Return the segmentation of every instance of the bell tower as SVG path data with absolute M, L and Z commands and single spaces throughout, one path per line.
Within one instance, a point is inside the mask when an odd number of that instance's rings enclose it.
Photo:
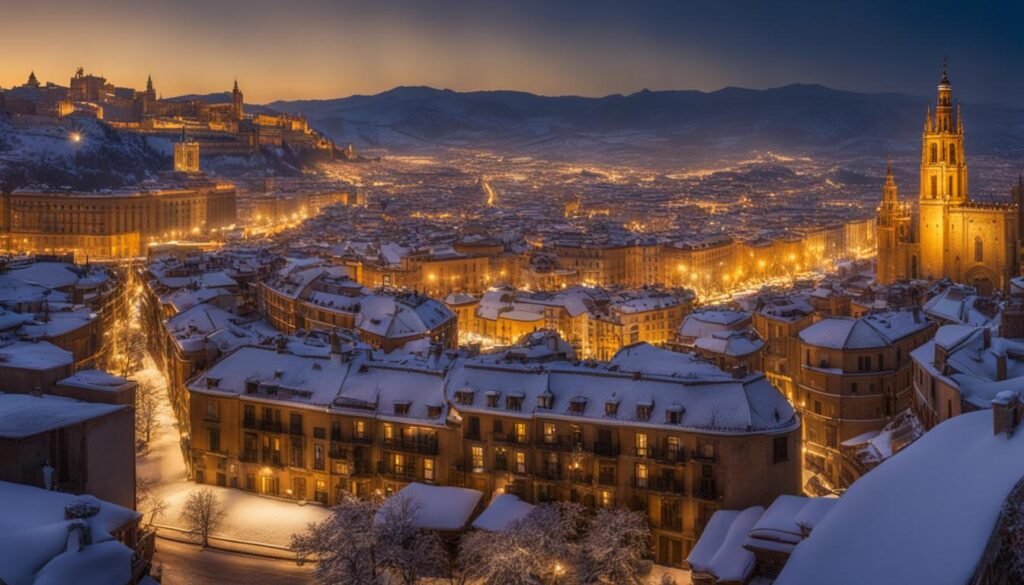
M 949 207 L 969 202 L 967 187 L 967 170 L 963 146 L 963 124 L 958 105 L 954 114 L 952 99 L 952 87 L 948 77 L 947 67 L 944 63 L 933 116 L 931 109 L 927 110 L 923 131 L 919 202 L 920 216 L 921 276 L 928 278 L 940 278 L 950 273 L 948 248 L 949 242 Z

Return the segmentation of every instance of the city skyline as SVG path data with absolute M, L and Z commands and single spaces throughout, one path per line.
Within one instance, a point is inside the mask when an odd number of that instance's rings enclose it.
M 78 65 L 124 86 L 141 87 L 150 74 L 164 96 L 223 91 L 231 80 L 239 78 L 252 104 L 291 99 L 320 99 L 378 93 L 400 85 L 424 85 L 461 91 L 508 89 L 548 95 L 603 95 L 665 89 L 714 90 L 729 86 L 763 88 L 812 82 L 850 91 L 918 93 L 932 83 L 938 61 L 948 54 L 951 70 L 967 101 L 1003 102 L 1023 89 L 1010 64 L 1024 54 L 1024 44 L 1012 28 L 1022 8 L 1006 3 L 967 7 L 949 3 L 910 2 L 890 7 L 877 2 L 767 7 L 745 1 L 719 6 L 658 2 L 644 3 L 639 10 L 612 2 L 549 4 L 533 2 L 513 6 L 491 1 L 465 6 L 447 0 L 424 7 L 400 0 L 363 5 L 306 0 L 297 4 L 266 0 L 239 6 L 223 2 L 148 3 L 144 8 L 117 0 L 102 14 L 71 0 L 48 0 L 7 9 L 11 54 L 0 67 L 0 87 L 19 85 L 33 69 L 40 80 L 62 83 Z M 51 50 L 38 51 L 41 42 Z

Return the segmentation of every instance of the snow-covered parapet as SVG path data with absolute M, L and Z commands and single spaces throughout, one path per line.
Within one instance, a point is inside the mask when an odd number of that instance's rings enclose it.
M 764 508 L 757 506 L 740 511 L 720 510 L 714 513 L 687 559 L 694 585 L 711 584 L 718 582 L 745 583 L 754 572 L 755 562 L 754 554 L 742 546 L 747 534 L 764 513 Z

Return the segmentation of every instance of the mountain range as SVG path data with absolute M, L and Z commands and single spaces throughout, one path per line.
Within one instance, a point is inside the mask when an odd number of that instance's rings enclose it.
M 842 157 L 892 153 L 911 154 L 919 148 L 921 128 L 929 98 L 895 93 L 863 93 L 799 84 L 763 90 L 730 87 L 715 91 L 649 91 L 601 97 L 551 97 L 513 91 L 460 92 L 423 87 L 399 87 L 379 94 L 323 100 L 276 101 L 265 106 L 276 111 L 305 115 L 313 126 L 340 143 L 399 152 L 419 152 L 440 148 L 480 148 L 511 153 L 570 158 L 695 157 L 756 152 L 823 153 Z M 969 153 L 1012 157 L 1024 150 L 1024 108 L 995 104 L 963 104 Z

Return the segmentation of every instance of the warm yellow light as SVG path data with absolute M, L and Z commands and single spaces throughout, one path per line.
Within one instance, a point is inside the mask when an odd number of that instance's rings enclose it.
M 74 143 L 78 143 L 82 141 L 82 137 L 81 133 L 77 132 L 71 132 L 69 136 L 70 141 Z

